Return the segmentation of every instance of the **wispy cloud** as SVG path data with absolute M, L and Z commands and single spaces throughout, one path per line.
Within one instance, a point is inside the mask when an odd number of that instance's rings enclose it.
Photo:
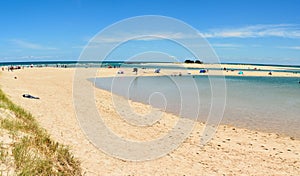
M 163 32 L 151 33 L 151 35 L 137 33 L 135 36 L 133 33 L 122 33 L 112 34 L 104 36 L 98 37 L 92 40 L 95 43 L 109 43 L 124 42 L 129 40 L 142 41 L 160 40 L 165 39 L 173 39 L 171 40 L 180 39 L 184 39 L 193 38 L 193 35 L 176 32 L 169 31 L 167 32 Z
M 220 48 L 230 48 L 231 49 L 244 47 L 242 45 L 229 43 L 213 43 L 211 44 L 213 47 Z
M 30 49 L 39 50 L 55 50 L 58 48 L 44 46 L 40 44 L 30 42 L 18 39 L 13 39 L 9 41 L 16 45 L 22 48 Z
M 300 50 L 300 46 L 280 46 L 282 47 L 277 47 L 279 48 L 286 49 L 299 50 Z
M 300 25 L 296 24 L 259 24 L 255 25 L 252 25 L 235 28 L 228 28 L 210 29 L 206 31 L 198 33 L 206 38 L 251 38 L 272 37 L 291 38 L 295 38 L 300 39 Z M 143 35 L 138 35 L 138 31 L 136 35 L 132 34 L 135 32 L 128 33 L 124 32 L 110 33 L 104 36 L 98 37 L 93 39 L 92 42 L 97 43 L 109 43 L 124 42 L 128 40 L 144 40 L 142 41 L 165 39 L 170 39 L 174 40 L 179 39 L 193 39 L 196 37 L 195 34 L 191 34 L 182 32 L 174 31 L 159 31 L 155 33 L 151 32 L 151 36 Z M 218 47 L 234 47 L 227 45 L 228 46 L 223 45 L 223 46 L 219 45 Z M 133 35 L 136 38 L 132 38 Z
M 203 33 L 198 33 L 203 35 L 203 37 L 217 39 L 212 41 L 211 47 L 221 50 L 240 50 L 246 52 L 243 48 L 254 48 L 252 49 L 265 47 L 264 42 L 260 43 L 260 42 L 255 43 L 241 42 L 241 40 L 227 41 L 229 40 L 221 40 L 226 38 L 230 39 L 233 38 L 237 39 L 254 38 L 259 38 L 272 37 L 285 38 L 300 39 L 300 24 L 258 24 L 256 25 L 244 26 L 237 28 L 229 28 L 209 29 Z M 112 46 L 119 43 L 123 43 L 129 40 L 142 41 L 160 40 L 167 39 L 178 41 L 184 44 L 189 43 L 188 47 L 198 48 L 207 47 L 207 43 L 202 41 L 199 45 L 198 39 L 199 36 L 191 34 L 191 31 L 183 32 L 179 30 L 175 30 L 165 31 L 162 28 L 161 31 L 154 32 L 152 31 L 148 31 L 151 36 L 147 36 L 147 31 L 109 31 L 104 34 L 106 35 L 97 36 L 88 40 L 90 42 L 85 46 L 74 46 L 71 48 L 78 49 L 89 49 L 95 51 L 97 51 L 109 49 L 116 46 Z M 289 48 L 292 49 L 299 50 L 298 46 L 293 48 Z M 139 45 L 138 41 L 136 44 Z
M 295 38 L 300 38 L 300 26 L 295 24 L 279 24 L 265 25 L 261 24 L 259 25 L 255 25 L 247 26 L 236 28 L 228 28 L 214 29 L 210 30 L 207 32 L 201 33 L 204 37 L 209 38 L 245 38 L 266 37 L 274 37 Z
M 75 45 L 77 46 L 73 46 L 70 48 L 77 49 L 82 49 L 86 46 L 82 45 Z
M 8 60 L 6 61 L 13 60 L 22 60 L 20 61 L 29 60 L 44 60 L 59 59 L 60 57 L 61 56 L 43 55 L 25 55 L 21 56 L 7 56 L 0 58 L 0 60 L 4 61 Z

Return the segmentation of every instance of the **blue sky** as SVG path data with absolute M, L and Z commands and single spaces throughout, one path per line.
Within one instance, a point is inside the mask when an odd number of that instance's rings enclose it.
M 296 0 L 229 0 L 219 1 L 213 0 L 199 1 L 154 0 L 150 1 L 132 0 L 125 1 L 117 0 L 104 1 L 80 0 L 33 0 L 29 1 L 17 0 L 2 0 L 0 4 L 0 61 L 56 60 L 77 60 L 83 48 L 93 36 L 106 27 L 125 18 L 144 15 L 162 15 L 178 19 L 190 25 L 199 31 L 208 41 L 214 49 L 222 62 L 270 63 L 275 64 L 293 64 L 300 65 L 300 1 Z M 177 58 L 186 59 L 187 55 L 176 53 Z

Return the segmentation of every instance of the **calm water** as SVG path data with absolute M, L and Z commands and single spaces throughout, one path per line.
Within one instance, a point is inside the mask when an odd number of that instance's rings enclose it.
M 254 77 L 232 76 L 226 76 L 226 103 L 224 117 L 221 123 L 233 125 L 246 128 L 279 133 L 295 137 L 300 139 L 300 83 L 299 85 L 300 78 L 270 77 Z M 129 98 L 133 100 L 149 104 L 175 114 L 180 114 L 180 109 L 184 108 L 186 113 L 180 115 L 187 118 L 192 115 L 194 109 L 200 108 L 198 120 L 202 121 L 206 121 L 212 104 L 211 96 L 212 94 L 210 80 L 215 80 L 222 79 L 219 77 L 195 76 L 194 78 L 186 76 L 178 77 L 173 77 L 163 76 L 161 77 L 140 77 L 134 78 L 130 77 L 114 78 L 97 78 L 95 82 L 96 87 L 111 91 L 116 94 Z M 195 85 L 190 82 L 191 79 L 195 81 Z M 200 105 L 195 101 L 200 99 Z M 214 91 L 219 92 L 217 87 Z

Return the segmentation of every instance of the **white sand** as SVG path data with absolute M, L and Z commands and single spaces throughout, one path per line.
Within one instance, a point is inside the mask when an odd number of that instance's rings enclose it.
M 0 79 L 1 87 L 13 101 L 28 110 L 36 117 L 38 121 L 51 135 L 56 140 L 60 142 L 71 146 L 73 153 L 81 160 L 84 174 L 89 175 L 223 175 L 300 175 L 300 141 L 291 139 L 288 137 L 283 137 L 273 133 L 267 133 L 252 131 L 244 129 L 221 125 L 218 129 L 217 134 L 208 144 L 203 147 L 199 147 L 199 140 L 203 128 L 203 124 L 197 122 L 195 127 L 189 138 L 184 141 L 175 151 L 161 158 L 155 160 L 140 162 L 132 162 L 120 160 L 107 155 L 98 149 L 89 142 L 81 130 L 77 121 L 73 105 L 72 94 L 72 84 L 74 69 L 52 68 L 34 68 L 32 69 L 17 70 L 13 72 L 1 72 Z M 166 134 L 168 131 L 178 119 L 175 116 L 165 113 L 159 124 L 149 127 L 144 128 L 131 126 L 118 116 L 111 101 L 111 94 L 105 90 L 95 89 L 95 94 L 101 101 L 97 102 L 98 109 L 108 126 L 116 133 L 126 138 L 144 141 Z M 99 75 L 104 76 L 115 75 L 116 69 L 100 69 Z M 137 103 L 133 103 L 139 112 L 147 112 L 149 106 Z M 40 97 L 40 100 L 26 99 L 21 96 L 25 93 L 29 93 Z M 128 69 L 123 76 L 128 76 L 133 75 L 132 69 Z M 150 72 L 145 74 L 154 75 Z M 17 79 L 13 79 L 16 75 Z
M 283 70 L 291 70 L 291 69 L 300 71 L 300 68 L 296 68 L 275 66 L 260 66 L 248 65 L 240 64 L 242 65 L 222 64 L 187 64 L 179 63 L 175 64 L 169 63 L 162 63 L 158 64 L 156 63 L 150 64 L 152 63 L 146 63 L 148 64 L 143 64 L 141 65 L 148 66 L 164 66 L 168 67 L 173 66 L 182 67 L 182 69 L 180 70 L 171 70 L 169 71 L 165 69 L 161 70 L 170 74 L 173 72 L 178 74 L 179 72 L 186 73 L 190 73 L 194 75 L 199 75 L 199 71 L 201 69 L 208 69 L 209 71 L 208 73 L 200 74 L 203 75 L 232 75 L 230 76 L 238 75 L 239 69 L 249 69 L 242 72 L 245 74 L 238 76 L 264 76 L 291 77 L 300 77 L 300 74 L 280 71 Z M 199 70 L 193 70 L 188 70 L 188 68 L 199 68 Z M 228 69 L 226 71 L 222 70 L 224 68 Z M 234 71 L 229 70 L 232 69 L 238 69 Z M 272 71 L 272 75 L 267 74 Z M 210 70 L 213 69 L 218 69 L 219 67 L 219 70 Z M 262 70 L 266 70 L 267 71 L 262 71 Z M 152 70 L 151 68 L 151 72 L 152 74 Z

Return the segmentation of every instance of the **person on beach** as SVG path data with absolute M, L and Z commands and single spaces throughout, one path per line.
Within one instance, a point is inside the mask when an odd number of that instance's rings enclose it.
M 22 95 L 24 98 L 35 99 L 41 99 L 38 97 L 36 97 L 29 94 L 24 94 Z
M 133 68 L 133 73 L 134 71 L 136 75 L 138 72 L 138 68 Z
M 158 68 L 159 69 L 155 69 L 154 73 L 160 73 L 160 69 Z
M 272 75 L 272 72 L 269 72 L 268 75 Z

